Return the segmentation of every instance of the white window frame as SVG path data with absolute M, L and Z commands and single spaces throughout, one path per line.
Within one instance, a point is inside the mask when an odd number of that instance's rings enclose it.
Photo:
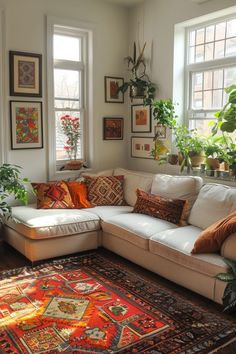
M 53 36 L 55 32 L 54 30 L 56 27 L 56 33 L 59 34 L 59 28 L 63 28 L 61 34 L 72 36 L 81 37 L 83 45 L 83 51 L 84 57 L 80 59 L 85 63 L 83 64 L 80 62 L 74 62 L 74 66 L 75 70 L 81 69 L 84 71 L 83 82 L 84 90 L 81 98 L 82 102 L 82 107 L 81 112 L 83 115 L 83 125 L 82 123 L 83 134 L 82 150 L 84 160 L 88 166 L 92 163 L 89 154 L 91 150 L 88 147 L 89 136 L 91 132 L 91 123 L 89 120 L 92 115 L 92 103 L 93 99 L 92 94 L 92 46 L 93 28 L 86 24 L 73 21 L 60 19 L 53 17 L 47 17 L 47 48 L 48 90 L 48 142 L 49 150 L 48 148 L 49 176 L 48 175 L 49 180 L 64 178 L 68 178 L 78 176 L 78 171 L 58 171 L 58 165 L 60 168 L 60 163 L 56 159 L 56 139 L 54 99 L 53 70 L 55 67 L 67 69 L 72 69 L 72 66 L 67 66 L 65 60 L 56 60 L 54 64 L 53 51 Z
M 0 55 L 0 140 L 1 144 L 0 149 L 0 164 L 4 163 L 6 160 L 6 134 L 4 133 L 6 130 L 6 124 L 4 124 L 5 120 L 4 121 L 5 111 L 3 102 L 5 101 L 4 88 L 5 77 L 3 67 L 5 54 L 4 56 L 5 50 L 5 41 L 4 32 L 5 34 L 4 27 L 4 12 L 1 8 L 0 11 L 0 51 L 3 55 Z
M 202 22 L 185 28 L 185 90 L 185 112 L 186 110 L 185 118 L 185 122 L 189 127 L 189 123 L 193 114 L 212 114 L 212 118 L 214 118 L 214 113 L 220 109 L 192 109 L 192 73 L 199 72 L 224 68 L 232 66 L 236 66 L 236 55 L 228 57 L 206 61 L 188 64 L 188 59 L 189 51 L 188 53 L 189 36 L 191 31 L 203 28 L 203 27 L 222 22 L 228 20 L 236 18 L 236 12 L 226 16 L 214 18 L 208 21 Z M 196 118 L 196 121 L 201 119 L 208 120 L 207 118 Z

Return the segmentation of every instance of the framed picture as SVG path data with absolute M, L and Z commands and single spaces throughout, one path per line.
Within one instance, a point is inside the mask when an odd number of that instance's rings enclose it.
M 9 51 L 10 71 L 10 96 L 42 97 L 42 55 L 40 54 L 27 53 L 23 52 Z
M 11 133 L 11 147 L 13 150 L 18 149 L 38 149 L 43 147 L 43 137 L 42 114 L 42 103 L 40 102 L 10 101 L 10 111 Z
M 123 85 L 124 83 L 124 79 L 119 77 L 111 77 L 105 76 L 105 102 L 110 103 L 124 103 L 124 95 L 122 92 L 118 91 L 119 87 Z
M 151 132 L 151 107 L 149 106 L 144 106 L 139 104 L 137 105 L 132 105 L 131 108 L 131 131 L 133 132 L 142 133 Z
M 123 118 L 112 118 L 107 117 L 103 118 L 103 139 L 106 140 L 123 140 L 123 128 L 124 124 L 123 122 Z
M 153 159 L 153 157 L 151 154 L 152 149 L 154 149 L 154 145 L 155 145 L 153 138 L 154 137 L 131 137 L 131 157 L 140 158 Z
M 155 138 L 158 139 L 166 139 L 166 126 L 165 126 L 161 124 L 157 124 L 155 127 Z

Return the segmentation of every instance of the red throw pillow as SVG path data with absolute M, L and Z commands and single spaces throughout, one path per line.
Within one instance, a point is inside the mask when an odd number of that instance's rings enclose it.
M 88 208 L 92 207 L 91 203 L 88 201 L 87 196 L 87 188 L 86 184 L 81 182 L 72 181 L 70 182 L 66 182 L 67 185 L 72 199 L 73 203 L 74 204 L 76 209 L 84 208 Z
M 144 190 L 137 189 L 136 194 L 137 192 L 137 200 L 132 213 L 139 213 L 149 215 L 178 225 L 182 225 L 182 224 L 188 203 L 187 200 L 179 199 L 168 199 L 152 194 L 142 191 Z
M 195 242 L 193 250 L 191 252 L 192 254 L 207 253 L 214 253 L 220 251 L 222 245 L 225 240 L 228 236 L 236 231 L 236 210 L 234 212 L 222 219 L 218 221 L 211 225 L 202 232 L 200 234 Z
M 93 206 L 106 205 L 121 205 L 124 203 L 123 192 L 123 186 L 124 176 L 102 176 L 96 177 L 84 176 L 86 184 L 88 188 L 88 198 Z
M 70 193 L 67 186 L 65 182 L 61 181 L 57 181 L 59 182 L 39 183 L 32 183 L 33 188 L 36 190 L 37 198 L 37 208 L 40 209 L 69 209 L 74 208 L 74 205 L 72 201 Z

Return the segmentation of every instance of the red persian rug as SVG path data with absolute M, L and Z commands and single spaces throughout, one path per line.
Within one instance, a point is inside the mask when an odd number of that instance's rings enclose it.
M 8 354 L 27 353 L 37 354 L 46 353 L 110 353 L 179 354 L 210 353 L 236 338 L 236 327 L 222 316 L 207 312 L 180 296 L 153 281 L 148 280 L 123 266 L 95 252 L 90 254 L 57 261 L 44 265 L 32 268 L 28 267 L 0 273 L 0 353 Z

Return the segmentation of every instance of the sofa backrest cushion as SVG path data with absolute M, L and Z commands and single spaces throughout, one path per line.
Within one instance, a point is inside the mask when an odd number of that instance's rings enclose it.
M 156 194 L 165 198 L 184 199 L 188 201 L 188 206 L 190 210 L 194 203 L 198 195 L 200 188 L 202 187 L 203 181 L 201 177 L 193 176 L 177 176 L 162 174 L 156 174 L 154 177 L 151 189 L 151 194 Z
M 80 174 L 81 177 L 88 176 L 94 177 L 105 176 L 111 176 L 113 175 L 113 171 L 115 170 L 111 169 L 107 169 L 109 170 L 104 170 L 94 173 L 87 172 L 85 171 Z
M 192 208 L 188 221 L 189 223 L 202 229 L 204 229 L 236 210 L 236 189 L 225 185 L 209 183 L 202 187 L 200 191 L 197 199 Z
M 223 244 L 221 248 L 221 255 L 222 257 L 230 259 L 236 261 L 236 233 L 232 233 L 231 235 L 227 237 Z
M 136 191 L 138 188 L 143 190 L 146 192 L 150 192 L 152 182 L 154 174 L 137 171 L 128 170 L 120 168 L 118 168 L 114 170 L 114 176 L 121 175 L 125 176 L 124 177 L 124 198 L 127 204 L 131 206 L 134 206 L 136 202 L 137 198 Z

